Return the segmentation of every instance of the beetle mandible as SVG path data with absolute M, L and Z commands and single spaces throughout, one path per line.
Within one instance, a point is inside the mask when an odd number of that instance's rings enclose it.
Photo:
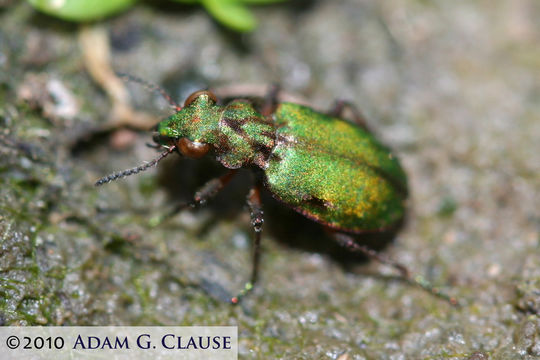
M 211 91 L 197 91 L 189 96 L 182 107 L 175 103 L 163 90 L 129 75 L 128 80 L 134 80 L 160 92 L 176 109 L 176 113 L 159 123 L 155 128 L 154 140 L 157 148 L 167 149 L 155 159 L 141 166 L 112 174 L 97 180 L 96 186 L 149 169 L 173 151 L 190 158 L 199 158 L 211 152 L 222 165 L 229 170 L 225 175 L 209 181 L 196 192 L 190 206 L 201 205 L 214 196 L 229 182 L 238 168 L 250 167 L 257 173 L 255 185 L 249 190 L 247 201 L 255 234 L 251 277 L 242 290 L 230 300 L 234 305 L 253 288 L 258 276 L 261 235 L 264 220 L 260 194 L 261 188 L 267 189 L 273 197 L 305 216 L 322 225 L 341 246 L 392 266 L 398 270 L 404 278 L 455 304 L 455 299 L 446 297 L 424 280 L 412 279 L 406 267 L 357 242 L 352 235 L 370 232 L 382 232 L 393 228 L 404 218 L 407 195 L 407 177 L 396 156 L 369 131 L 359 111 L 350 103 L 338 101 L 330 113 L 322 113 L 303 105 L 278 101 L 278 87 L 272 87 L 261 107 L 246 99 L 236 99 L 222 106 Z M 341 116 L 346 107 L 355 115 L 352 122 Z

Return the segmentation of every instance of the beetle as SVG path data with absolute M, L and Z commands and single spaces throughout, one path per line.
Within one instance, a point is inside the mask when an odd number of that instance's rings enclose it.
M 278 101 L 278 86 L 272 87 L 262 104 L 257 105 L 252 101 L 240 98 L 221 105 L 213 92 L 205 90 L 195 92 L 186 99 L 183 107 L 175 103 L 162 89 L 130 75 L 129 79 L 148 85 L 151 89 L 159 91 L 176 109 L 176 113 L 157 124 L 153 138 L 157 148 L 166 149 L 157 158 L 141 166 L 105 176 L 96 182 L 96 186 L 149 169 L 173 151 L 190 158 L 199 158 L 210 153 L 229 171 L 224 175 L 209 181 L 196 192 L 190 205 L 197 206 L 205 203 L 219 192 L 231 180 L 238 168 L 251 168 L 256 174 L 256 182 L 248 193 L 247 202 L 254 231 L 253 262 L 250 279 L 239 293 L 229 300 L 234 304 L 252 290 L 258 276 L 261 236 L 264 220 L 260 192 L 263 187 L 276 199 L 308 218 L 322 225 L 340 245 L 352 251 L 361 253 L 397 269 L 405 279 L 455 303 L 421 278 L 412 278 L 406 267 L 357 242 L 354 236 L 362 233 L 381 232 L 393 229 L 402 221 L 406 211 L 407 189 L 407 177 L 397 157 L 369 131 L 361 114 L 350 102 L 338 101 L 329 113 L 321 113 L 305 105 Z M 344 119 L 343 112 L 348 108 L 353 114 L 353 120 Z M 185 207 L 180 205 L 173 213 Z

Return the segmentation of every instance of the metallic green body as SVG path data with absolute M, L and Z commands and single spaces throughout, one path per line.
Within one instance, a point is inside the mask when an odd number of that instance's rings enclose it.
M 274 125 L 253 109 L 250 103 L 241 100 L 232 102 L 226 106 L 216 105 L 208 96 L 202 95 L 190 104 L 158 125 L 158 132 L 163 136 L 173 138 L 188 138 L 189 140 L 213 145 L 218 160 L 227 168 L 234 169 L 253 164 L 263 167 L 265 153 L 272 149 L 274 145 Z
M 273 196 L 302 214 L 322 224 L 340 231 L 356 233 L 385 230 L 392 227 L 404 217 L 407 192 L 406 176 L 395 156 L 369 132 L 342 119 L 319 113 L 308 107 L 290 103 L 280 103 L 273 115 L 267 118 L 258 113 L 248 101 L 235 101 L 225 106 L 216 105 L 207 95 L 201 95 L 197 99 L 174 115 L 159 124 L 158 131 L 162 136 L 170 138 L 187 138 L 192 141 L 212 144 L 217 158 L 225 167 L 233 169 L 250 165 L 259 167 L 264 172 L 266 186 Z
M 389 150 L 363 129 L 339 118 L 331 117 L 304 106 L 290 103 L 281 103 L 275 112 L 275 119 L 277 142 L 265 173 L 267 177 L 267 186 L 274 196 L 309 218 L 339 230 L 358 233 L 388 228 L 400 220 L 404 214 L 404 203 L 407 193 L 406 176 L 396 159 Z

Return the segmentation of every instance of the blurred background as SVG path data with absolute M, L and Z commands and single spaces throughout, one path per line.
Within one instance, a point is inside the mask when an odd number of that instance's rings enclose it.
M 164 1 L 44 1 L 2 0 L 0 8 L 0 324 L 9 325 L 238 325 L 241 359 L 531 359 L 540 357 L 540 241 L 539 230 L 540 174 L 540 3 L 532 0 L 500 1 L 238 0 Z M 189 198 L 202 183 L 225 170 L 211 158 L 194 161 L 170 156 L 155 169 L 94 189 L 94 180 L 113 171 L 131 168 L 155 157 L 148 128 L 174 111 L 159 95 L 118 78 L 114 72 L 128 73 L 163 86 L 179 104 L 193 91 L 208 87 L 262 94 L 269 84 L 277 83 L 323 112 L 337 99 L 351 100 L 363 111 L 373 132 L 394 150 L 408 173 L 411 193 L 407 222 L 384 252 L 462 300 L 463 306 L 458 309 L 400 280 L 389 267 L 346 255 L 322 234 L 320 227 L 281 205 L 266 194 L 260 286 L 239 307 L 232 307 L 221 299 L 240 288 L 250 275 L 252 230 L 244 203 L 251 177 L 245 170 L 206 208 L 185 211 L 155 228 L 151 220 Z

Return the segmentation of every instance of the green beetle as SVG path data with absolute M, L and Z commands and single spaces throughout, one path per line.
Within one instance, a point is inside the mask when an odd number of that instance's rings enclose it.
M 254 166 L 264 173 L 263 183 L 273 196 L 307 217 L 336 230 L 355 233 L 388 229 L 404 216 L 404 203 L 407 192 L 406 176 L 395 156 L 365 129 L 338 117 L 323 114 L 305 106 L 291 103 L 279 103 L 271 113 L 265 116 L 256 110 L 251 103 L 245 100 L 236 100 L 224 106 L 218 105 L 212 92 L 196 92 L 187 100 L 184 108 L 159 124 L 157 130 L 160 143 L 165 146 L 177 146 L 182 154 L 193 157 L 202 156 L 212 148 L 218 161 L 228 169 Z
M 277 101 L 277 88 L 273 88 L 260 107 L 250 100 L 240 99 L 221 105 L 211 91 L 197 91 L 187 98 L 183 107 L 173 103 L 177 112 L 157 125 L 154 139 L 156 147 L 167 149 L 159 157 L 144 165 L 107 176 L 99 180 L 97 186 L 147 169 L 174 151 L 188 157 L 199 158 L 212 151 L 216 159 L 230 171 L 221 177 L 210 181 L 197 191 L 190 205 L 200 205 L 218 193 L 232 177 L 236 169 L 247 167 L 254 169 L 258 180 L 249 193 L 247 199 L 255 234 L 253 269 L 250 280 L 239 294 L 230 300 L 234 303 L 251 290 L 257 278 L 263 217 L 260 190 L 263 186 L 277 199 L 305 216 L 323 225 L 342 246 L 389 264 L 400 270 L 404 276 L 410 279 L 406 268 L 357 243 L 351 234 L 386 231 L 393 228 L 404 218 L 407 193 L 407 178 L 397 158 L 369 132 L 355 108 L 347 103 L 339 102 L 331 113 L 325 114 L 299 104 Z M 356 114 L 354 122 L 343 119 L 341 115 L 347 105 Z

